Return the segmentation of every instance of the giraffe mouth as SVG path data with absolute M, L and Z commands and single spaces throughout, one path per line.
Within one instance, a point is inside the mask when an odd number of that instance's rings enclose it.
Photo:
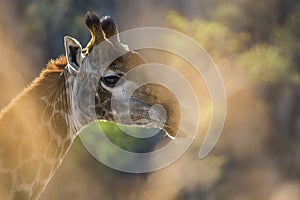
M 119 99 L 121 100 L 115 100 L 115 102 L 112 107 L 112 113 L 114 120 L 118 123 L 126 125 L 130 125 L 143 127 L 148 128 L 163 128 L 165 122 L 167 117 L 162 107 L 160 107 L 156 105 L 152 106 L 142 102 L 137 99 L 133 98 L 134 99 L 130 99 L 129 105 L 124 105 L 125 100 Z

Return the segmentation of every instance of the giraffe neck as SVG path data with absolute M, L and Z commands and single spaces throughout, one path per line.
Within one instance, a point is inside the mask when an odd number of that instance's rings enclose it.
M 65 156 L 73 141 L 76 132 L 69 121 L 69 112 L 70 103 L 68 97 L 68 84 L 66 84 L 65 69 L 66 61 L 64 57 L 55 61 L 51 61 L 48 65 L 47 69 L 42 72 L 40 76 L 2 111 L 0 117 L 0 199 L 35 199 L 39 197 Z

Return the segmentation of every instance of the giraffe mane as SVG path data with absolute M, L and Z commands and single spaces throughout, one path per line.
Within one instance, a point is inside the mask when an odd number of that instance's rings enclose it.
M 29 89 L 36 86 L 37 85 L 42 85 L 40 86 L 48 85 L 52 83 L 54 79 L 58 79 L 56 78 L 61 77 L 63 76 L 60 76 L 63 72 L 67 65 L 67 61 L 66 57 L 62 55 L 56 59 L 51 59 L 48 63 L 45 69 L 43 69 L 38 77 L 26 88 Z
M 48 62 L 46 69 L 42 72 L 45 73 L 62 72 L 65 68 L 67 65 L 67 60 L 65 56 L 63 55 L 58 58 L 54 60 L 53 59 L 49 61 L 49 64 Z

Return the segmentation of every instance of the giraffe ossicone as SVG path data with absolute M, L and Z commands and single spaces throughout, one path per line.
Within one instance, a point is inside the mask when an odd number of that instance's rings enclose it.
M 84 49 L 76 39 L 66 36 L 64 40 L 66 55 L 55 60 L 51 60 L 41 74 L 5 108 L 1 111 L 0 118 L 0 199 L 6 200 L 11 199 L 17 200 L 38 199 L 57 169 L 61 164 L 79 130 L 83 127 L 96 120 L 105 120 L 133 126 L 150 127 L 154 121 L 153 126 L 157 126 L 160 118 L 155 110 L 158 104 L 164 107 L 166 115 L 165 123 L 160 125 L 170 136 L 175 136 L 180 123 L 180 106 L 174 94 L 161 85 L 155 84 L 144 85 L 135 90 L 133 94 L 127 95 L 125 88 L 138 84 L 124 75 L 135 67 L 146 64 L 140 53 L 129 50 L 127 46 L 121 43 L 118 34 L 117 26 L 112 18 L 108 16 L 101 18 L 89 12 L 86 17 L 86 24 L 90 31 L 92 36 L 91 40 Z M 125 100 L 129 103 L 130 109 L 129 114 L 120 113 L 120 109 L 116 109 L 110 104 L 113 95 L 118 106 L 122 107 Z M 145 72 L 141 77 L 151 79 L 150 75 Z M 148 116 L 150 108 L 152 115 Z M 122 83 L 117 82 L 122 79 Z

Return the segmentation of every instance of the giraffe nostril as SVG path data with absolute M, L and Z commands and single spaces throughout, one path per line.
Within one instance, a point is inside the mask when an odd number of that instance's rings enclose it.
M 161 105 L 159 104 L 155 104 L 151 106 L 148 111 L 149 117 L 152 121 L 152 123 L 156 124 L 161 127 L 155 127 L 158 128 L 163 128 L 163 127 L 167 120 L 167 112 L 165 108 Z

